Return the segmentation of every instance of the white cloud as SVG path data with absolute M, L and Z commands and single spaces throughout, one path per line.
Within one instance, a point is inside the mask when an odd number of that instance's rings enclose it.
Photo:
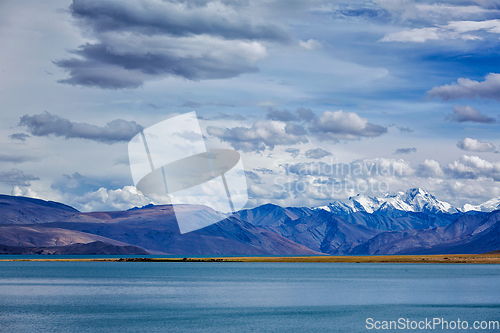
M 319 41 L 312 39 L 307 40 L 306 42 L 299 40 L 299 46 L 305 49 L 310 50 L 318 49 L 322 47 L 322 45 Z
M 135 207 L 140 207 L 152 203 L 162 203 L 162 200 L 158 201 L 152 198 L 145 196 L 133 186 L 126 186 L 121 189 L 114 190 L 110 190 L 103 187 L 96 191 L 87 193 L 85 195 L 78 197 L 74 197 L 70 200 L 70 204 L 82 211 L 105 211 L 126 210 Z
M 442 39 L 438 28 L 418 28 L 410 30 L 398 32 L 389 34 L 383 37 L 380 41 L 383 42 L 415 42 L 422 43 L 428 40 L 437 40 Z
M 207 133 L 229 143 L 236 149 L 240 149 L 244 151 L 262 151 L 268 148 L 273 149 L 277 145 L 290 145 L 309 142 L 305 135 L 301 132 L 298 125 L 293 126 L 284 122 L 278 121 L 257 121 L 250 128 L 244 127 L 225 128 L 217 127 L 207 127 Z
M 481 142 L 475 139 L 469 138 L 465 138 L 457 143 L 457 147 L 463 150 L 469 151 L 484 152 L 490 152 L 495 150 L 495 146 L 491 143 L 487 142 Z
M 463 155 L 460 159 L 448 165 L 447 172 L 451 177 L 461 179 L 459 178 L 472 179 L 487 178 L 492 179 L 496 181 L 500 181 L 500 162 L 496 162 L 492 163 L 482 159 L 477 156 L 471 156 Z
M 471 32 L 482 32 L 498 34 L 500 33 L 500 20 L 494 19 L 495 20 L 475 21 L 451 21 L 446 25 L 439 25 L 432 27 L 417 28 L 410 30 L 396 32 L 385 35 L 380 41 L 385 42 L 415 42 L 422 43 L 431 40 L 458 39 L 467 40 L 479 40 L 483 38 L 481 36 L 469 34 Z
M 377 137 L 387 132 L 387 128 L 369 123 L 367 119 L 361 117 L 357 114 L 352 112 L 344 112 L 341 110 L 333 112 L 327 110 L 315 121 L 311 131 L 317 135 L 320 139 L 337 141 L 341 139 L 348 140 L 356 140 L 362 137 Z
M 425 159 L 423 163 L 420 164 L 418 168 L 418 172 L 419 176 L 424 177 L 436 177 L 440 178 L 444 176 L 444 173 L 441 168 L 439 162 L 435 161 L 436 160 Z

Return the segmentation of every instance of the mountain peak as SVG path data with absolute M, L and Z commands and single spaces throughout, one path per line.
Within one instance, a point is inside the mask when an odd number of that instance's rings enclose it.
M 413 188 L 403 192 L 399 192 L 391 194 L 389 192 L 382 197 L 373 197 L 362 194 L 350 197 L 346 202 L 337 201 L 332 203 L 327 206 L 329 211 L 339 213 L 350 214 L 356 212 L 364 212 L 368 213 L 385 212 L 393 210 L 404 211 L 434 213 L 455 213 L 459 211 L 448 203 L 439 200 L 421 188 Z M 323 210 L 327 207 L 321 207 Z

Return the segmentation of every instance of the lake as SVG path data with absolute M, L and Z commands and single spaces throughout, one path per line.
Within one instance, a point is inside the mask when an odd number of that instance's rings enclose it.
M 377 329 L 367 330 L 367 319 L 372 318 L 371 323 L 404 320 L 406 324 L 439 318 L 447 322 L 467 321 L 469 333 L 474 321 L 500 321 L 500 265 L 413 264 L 297 263 L 164 262 L 0 262 L 0 332 L 285 332 L 373 332 Z M 442 323 L 434 330 L 442 330 Z

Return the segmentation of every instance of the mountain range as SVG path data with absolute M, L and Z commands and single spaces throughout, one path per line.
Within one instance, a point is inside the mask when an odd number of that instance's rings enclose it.
M 490 200 L 479 206 L 466 205 L 460 209 L 437 199 L 425 190 L 418 188 L 379 197 L 360 195 L 319 207 L 285 207 L 269 204 L 241 211 L 207 227 L 185 234 L 180 234 L 171 205 L 138 207 L 125 211 L 82 213 L 71 207 L 59 203 L 29 198 L 0 195 L 0 253 L 107 254 L 233 255 L 322 255 L 427 254 L 480 253 L 500 250 L 500 198 Z M 221 213 L 205 206 L 183 205 L 182 209 L 189 213 L 191 218 L 212 221 L 220 220 Z

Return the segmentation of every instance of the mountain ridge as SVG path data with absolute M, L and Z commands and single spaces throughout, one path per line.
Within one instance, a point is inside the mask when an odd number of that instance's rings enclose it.
M 413 189 L 378 198 L 359 195 L 351 198 L 350 203 L 336 201 L 326 207 L 282 207 L 270 203 L 237 212 L 229 217 L 208 207 L 196 205 L 183 205 L 179 208 L 184 210 L 192 220 L 221 221 L 189 233 L 180 234 L 172 205 L 138 207 L 125 211 L 98 212 L 82 213 L 66 205 L 35 199 L 4 196 L 0 197 L 0 245 L 44 248 L 104 242 L 109 252 L 112 246 L 134 246 L 152 254 L 197 255 L 336 255 L 479 253 L 500 250 L 500 211 L 489 212 L 472 210 L 464 211 L 458 210 L 421 189 Z M 489 208 L 496 206 L 490 203 Z

